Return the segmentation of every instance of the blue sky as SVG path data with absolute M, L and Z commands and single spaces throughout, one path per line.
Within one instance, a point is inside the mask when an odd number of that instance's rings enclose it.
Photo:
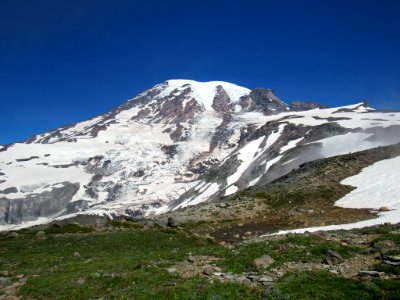
M 218 80 L 231 82 L 251 88 L 260 87 L 272 88 L 286 103 L 295 100 L 316 101 L 332 106 L 355 103 L 367 99 L 373 107 L 388 109 L 400 109 L 400 1 L 337 0 L 247 1 L 210 1 L 72 0 L 0 0 L 0 144 L 23 140 L 36 133 L 86 119 L 109 110 L 142 91 L 166 79 L 181 78 L 203 81 Z

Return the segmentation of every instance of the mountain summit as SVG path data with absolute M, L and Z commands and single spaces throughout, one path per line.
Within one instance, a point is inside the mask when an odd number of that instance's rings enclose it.
M 157 214 L 229 195 L 253 185 L 264 184 L 284 175 L 305 162 L 321 158 L 393 144 L 400 142 L 400 113 L 387 113 L 375 111 L 364 103 L 335 108 L 326 108 L 316 103 L 295 102 L 289 105 L 282 101 L 272 90 L 259 88 L 251 90 L 226 82 L 198 82 L 190 80 L 168 80 L 149 89 L 107 113 L 83 122 L 63 127 L 32 137 L 25 142 L 2 146 L 0 150 L 0 229 L 45 222 L 57 218 L 64 218 L 80 214 L 97 214 L 110 216 L 123 215 L 134 217 Z

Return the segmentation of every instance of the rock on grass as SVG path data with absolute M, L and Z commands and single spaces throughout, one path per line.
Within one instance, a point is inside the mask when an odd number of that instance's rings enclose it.
M 253 265 L 258 269 L 264 269 L 269 267 L 274 261 L 269 255 L 264 255 L 264 256 L 257 258 L 253 261 Z

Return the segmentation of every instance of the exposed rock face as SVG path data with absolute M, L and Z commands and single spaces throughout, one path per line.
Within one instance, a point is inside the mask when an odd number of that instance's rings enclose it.
M 100 155 L 97 156 L 89 158 L 88 162 L 85 166 L 86 171 L 89 173 L 104 176 L 109 176 L 113 174 L 120 169 L 118 165 L 119 164 L 113 164 L 111 160 L 107 159 Z
M 289 107 L 281 99 L 277 97 L 273 91 L 269 89 L 258 88 L 251 91 L 249 95 L 241 98 L 239 104 L 247 111 L 258 111 L 262 112 L 266 115 L 277 114 L 289 110 Z
M 54 188 L 49 191 L 44 192 L 40 194 L 32 195 L 28 198 L 6 199 L 0 199 L 0 224 L 11 223 L 17 223 L 35 220 L 40 217 L 47 217 L 59 214 L 67 207 L 73 196 L 79 190 L 79 184 L 75 183 L 64 182 L 61 187 Z
M 163 144 L 162 149 L 168 158 L 174 158 L 178 153 L 178 151 L 179 145 L 175 144 L 171 145 L 164 145 Z
M 15 187 L 9 187 L 11 188 L 7 188 L 1 191 L 0 192 L 0 193 L 5 194 L 18 193 L 18 189 Z
M 217 112 L 226 113 L 230 110 L 231 106 L 231 102 L 229 97 L 225 90 L 224 90 L 222 86 L 217 86 L 216 90 L 216 94 L 213 100 L 212 108 Z
M 37 159 L 40 157 L 36 156 L 32 156 L 28 158 L 24 158 L 16 159 L 17 162 L 23 162 L 28 161 L 33 159 Z
M 229 129 L 229 123 L 230 123 L 232 119 L 232 115 L 227 113 L 226 113 L 224 114 L 223 115 L 223 119 L 221 124 L 217 127 L 216 128 L 215 132 L 211 139 L 210 148 L 209 152 L 213 152 L 214 149 L 223 145 L 225 145 L 228 147 L 233 147 L 236 145 L 234 144 L 229 144 L 229 140 L 234 133 L 234 129 L 233 131 L 230 127 Z
M 332 109 L 323 109 L 319 104 L 297 102 L 287 105 L 269 89 L 248 89 L 224 82 L 213 82 L 203 83 L 185 80 L 172 80 L 157 85 L 110 111 L 87 121 L 59 128 L 33 137 L 22 143 L 11 144 L 0 148 L 0 224 L 13 224 L 35 220 L 39 217 L 53 217 L 58 215 L 94 213 L 109 216 L 128 215 L 134 217 L 157 214 L 179 207 L 183 207 L 229 195 L 253 185 L 267 183 L 289 172 L 305 162 L 321 158 L 400 142 L 400 113 L 375 112 L 364 104 L 360 104 Z M 301 111 L 317 107 L 321 109 L 309 111 Z
M 307 102 L 295 101 L 290 104 L 290 110 L 293 111 L 302 111 L 314 109 L 318 108 L 322 109 L 327 108 L 327 106 L 319 104 L 320 103 L 314 102 Z

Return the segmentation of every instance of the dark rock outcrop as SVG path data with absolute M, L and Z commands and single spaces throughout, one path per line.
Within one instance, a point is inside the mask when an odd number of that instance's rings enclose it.
M 217 92 L 215 97 L 214 97 L 212 106 L 214 110 L 218 112 L 225 113 L 229 111 L 230 109 L 231 100 L 226 92 L 223 88 L 222 86 L 217 86 Z
M 40 217 L 48 217 L 54 215 L 60 214 L 65 211 L 76 192 L 79 190 L 79 183 L 62 182 L 62 187 L 57 187 L 43 193 L 31 195 L 27 198 L 9 199 L 6 198 L 0 199 L 0 224 L 17 224 L 22 222 L 35 220 Z
M 342 262 L 343 262 L 343 260 L 342 256 L 338 253 L 332 250 L 328 250 L 328 252 L 325 258 L 325 262 L 330 265 L 336 265 Z
M 328 107 L 326 106 L 316 102 L 309 102 L 295 101 L 289 104 L 291 105 L 289 106 L 291 111 L 304 111 L 318 108 L 322 109 Z
M 3 190 L 0 190 L 0 194 L 5 194 L 18 193 L 18 189 L 15 187 L 10 187 Z
M 163 145 L 161 148 L 165 154 L 168 158 L 172 158 L 178 153 L 178 149 L 179 145 L 175 144 L 171 145 Z
M 234 130 L 233 129 L 228 127 L 228 126 L 232 119 L 232 115 L 227 113 L 223 115 L 223 120 L 221 124 L 216 128 L 215 133 L 212 138 L 211 141 L 210 145 L 210 149 L 209 151 L 211 152 L 216 148 L 221 145 L 225 145 L 231 136 L 234 132 Z
M 257 111 L 262 112 L 267 115 L 277 114 L 289 110 L 288 105 L 283 102 L 280 98 L 276 96 L 274 92 L 270 89 L 257 88 L 257 89 L 252 90 L 248 96 L 241 97 L 239 104 L 245 111 Z
M 31 156 L 27 158 L 24 158 L 16 159 L 17 162 L 24 162 L 29 161 L 33 159 L 37 159 L 40 157 L 38 156 Z

